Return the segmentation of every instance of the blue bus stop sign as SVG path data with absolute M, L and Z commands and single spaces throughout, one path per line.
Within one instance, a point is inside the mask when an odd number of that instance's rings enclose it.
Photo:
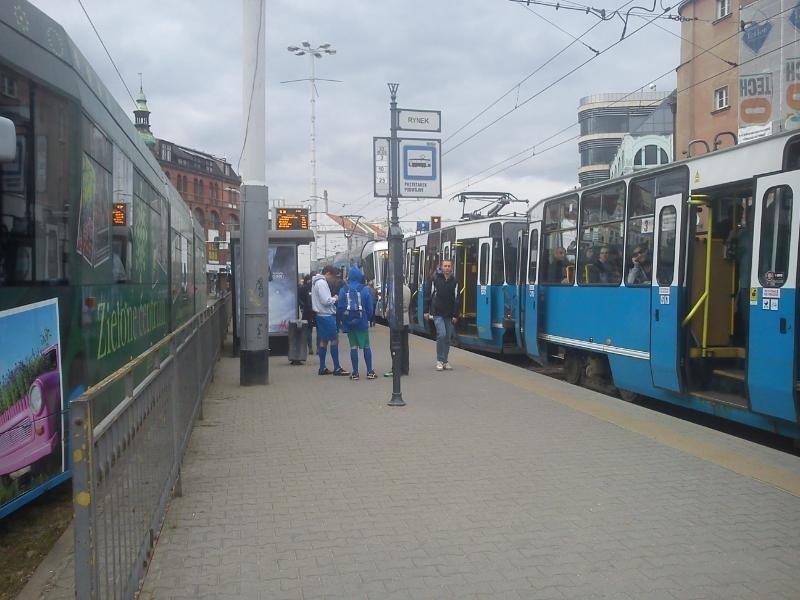
M 416 227 L 416 231 L 419 232 L 426 232 L 430 230 L 430 225 L 429 221 L 417 221 Z

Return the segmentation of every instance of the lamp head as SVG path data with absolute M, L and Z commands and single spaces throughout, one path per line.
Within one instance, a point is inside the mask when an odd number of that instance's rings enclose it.
M 311 46 L 309 42 L 308 41 L 304 41 L 300 44 L 305 48 L 310 48 Z
M 290 46 L 286 48 L 288 49 L 287 50 L 291 52 L 295 52 L 301 49 L 296 46 Z

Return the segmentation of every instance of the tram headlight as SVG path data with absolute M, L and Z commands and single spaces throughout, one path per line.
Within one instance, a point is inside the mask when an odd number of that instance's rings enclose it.
M 37 382 L 31 385 L 28 394 L 29 406 L 32 412 L 37 414 L 41 411 L 43 404 L 42 391 L 40 386 Z

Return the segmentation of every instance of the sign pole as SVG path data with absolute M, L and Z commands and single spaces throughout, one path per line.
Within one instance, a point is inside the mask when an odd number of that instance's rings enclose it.
M 388 83 L 390 94 L 390 117 L 391 121 L 390 132 L 389 160 L 390 172 L 390 202 L 391 216 L 388 239 L 389 245 L 389 253 L 390 279 L 392 283 L 392 310 L 390 314 L 390 348 L 392 359 L 393 387 L 389 406 L 405 406 L 401 391 L 401 371 L 403 312 L 403 290 L 402 271 L 403 263 L 402 250 L 403 235 L 400 227 L 398 211 L 399 205 L 398 198 L 399 194 L 400 166 L 397 132 L 399 124 L 399 120 L 396 97 L 399 83 Z

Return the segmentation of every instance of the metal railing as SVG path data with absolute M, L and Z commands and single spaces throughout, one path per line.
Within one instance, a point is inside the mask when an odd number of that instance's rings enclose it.
M 75 592 L 78 599 L 112 598 L 132 599 L 139 588 L 162 524 L 170 495 L 181 496 L 180 465 L 196 418 L 202 418 L 202 401 L 226 335 L 231 304 L 229 293 L 147 351 L 73 401 L 70 408 L 75 544 Z M 124 397 L 107 417 L 95 424 L 92 409 L 109 393 L 117 393 L 124 388 Z M 147 373 L 135 384 L 143 370 Z

